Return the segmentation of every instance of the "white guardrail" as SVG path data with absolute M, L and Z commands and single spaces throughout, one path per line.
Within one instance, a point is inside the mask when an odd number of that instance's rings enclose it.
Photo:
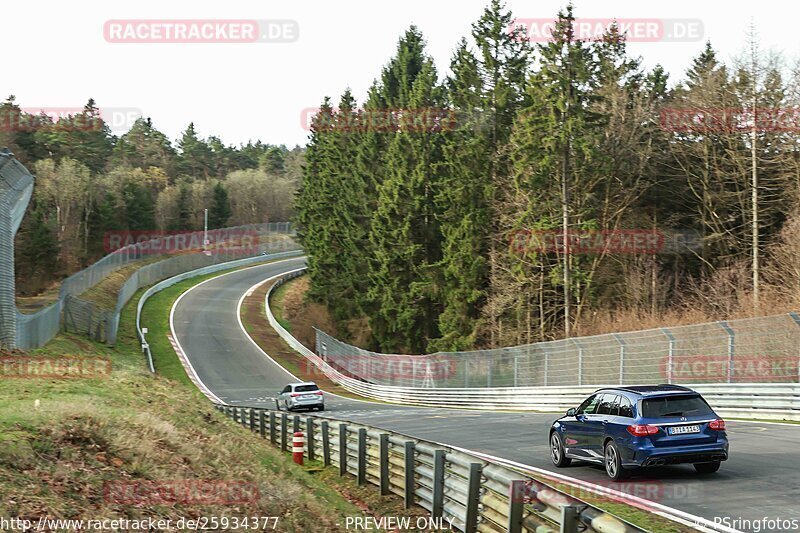
M 355 379 L 345 375 L 332 367 L 319 356 L 292 336 L 275 318 L 270 309 L 269 300 L 273 291 L 287 281 L 304 274 L 305 269 L 301 268 L 288 273 L 277 280 L 267 292 L 265 300 L 266 313 L 269 323 L 287 344 L 313 364 L 324 375 L 347 390 L 365 397 L 395 403 L 434 407 L 553 412 L 563 412 L 572 407 L 576 407 L 589 394 L 602 386 L 476 388 L 416 388 L 379 385 Z M 701 393 L 722 417 L 800 421 L 800 384 L 784 383 L 780 384 L 765 383 L 761 384 L 691 384 L 687 386 Z

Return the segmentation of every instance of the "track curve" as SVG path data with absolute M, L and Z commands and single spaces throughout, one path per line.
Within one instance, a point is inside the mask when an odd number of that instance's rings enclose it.
M 382 404 L 329 396 L 325 403 L 331 415 L 483 453 L 606 486 L 711 520 L 717 517 L 758 520 L 764 517 L 800 520 L 800 426 L 734 421 L 729 422 L 731 457 L 716 475 L 704 477 L 697 475 L 691 465 L 668 467 L 650 471 L 621 484 L 610 484 L 602 469 L 594 466 L 576 466 L 557 470 L 550 464 L 547 437 L 549 426 L 556 414 L 492 412 L 427 408 Z M 260 407 L 274 407 L 273 397 L 291 378 L 285 370 L 263 353 L 250 339 L 241 326 L 237 311 L 242 295 L 259 282 L 302 266 L 305 260 L 299 258 L 252 267 L 215 277 L 185 292 L 175 304 L 171 319 L 173 333 L 198 377 L 215 395 L 227 404 Z

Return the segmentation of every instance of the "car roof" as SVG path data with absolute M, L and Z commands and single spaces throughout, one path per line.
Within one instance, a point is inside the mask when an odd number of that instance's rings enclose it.
M 614 387 L 608 387 L 600 389 L 595 392 L 608 391 L 621 391 L 643 396 L 667 395 L 674 394 L 684 394 L 691 393 L 696 394 L 696 391 L 679 385 L 662 384 L 660 385 L 622 386 Z
M 290 383 L 289 385 L 293 387 L 301 386 L 312 385 L 316 386 L 316 383 L 314 382 L 297 382 L 295 383 Z

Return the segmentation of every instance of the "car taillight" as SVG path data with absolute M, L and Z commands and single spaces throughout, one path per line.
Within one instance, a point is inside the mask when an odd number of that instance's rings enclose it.
M 301 395 L 298 393 L 291 393 L 291 397 L 297 397 Z
M 654 435 L 660 432 L 658 427 L 650 425 L 632 425 L 627 427 L 627 431 L 631 434 L 635 436 L 643 436 Z
M 709 429 L 710 429 L 718 431 L 723 431 L 727 428 L 726 427 L 725 421 L 721 419 L 717 419 L 709 423 Z
M 316 395 L 322 396 L 323 394 L 323 392 L 322 391 L 318 391 L 317 390 Z

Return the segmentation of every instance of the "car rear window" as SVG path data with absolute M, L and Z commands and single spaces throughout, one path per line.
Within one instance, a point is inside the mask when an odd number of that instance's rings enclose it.
M 690 416 L 707 414 L 711 414 L 711 409 L 702 397 L 698 395 L 682 395 L 675 396 L 652 398 L 642 400 L 642 416 L 645 418 L 653 418 L 679 416 Z
M 295 387 L 295 391 L 298 392 L 308 392 L 315 391 L 319 390 L 317 385 L 300 385 Z

